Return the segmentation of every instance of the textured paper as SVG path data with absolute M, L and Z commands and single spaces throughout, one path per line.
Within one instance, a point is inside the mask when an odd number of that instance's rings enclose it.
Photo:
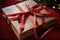
M 21 31 L 20 28 L 20 23 L 16 20 L 17 21 L 13 21 L 11 22 L 15 28 L 17 31 L 19 35 Z
M 40 11 L 42 14 L 49 14 L 49 12 L 48 12 L 44 9 Z
M 24 2 L 16 4 L 18 5 L 25 11 L 23 12 L 28 12 L 29 11 L 27 7 L 26 8 L 26 3 L 27 1 Z
M 29 6 L 32 7 L 38 4 L 32 0 L 28 0 Z
M 20 12 L 15 5 L 11 5 L 13 6 L 6 7 L 1 9 L 7 14 L 5 15 L 12 14 L 20 13 Z

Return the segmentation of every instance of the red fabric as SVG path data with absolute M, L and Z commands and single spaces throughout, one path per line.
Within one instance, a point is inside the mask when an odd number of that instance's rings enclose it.
M 0 2 L 0 8 L 6 7 L 11 5 L 21 2 L 17 0 L 4 0 Z

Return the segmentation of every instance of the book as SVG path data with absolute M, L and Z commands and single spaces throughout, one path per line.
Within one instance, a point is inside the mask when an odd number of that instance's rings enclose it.
M 14 31 L 16 35 L 19 40 L 22 40 L 29 37 L 29 36 L 33 35 L 33 30 L 34 32 L 33 28 L 34 30 L 34 25 L 31 21 L 30 19 L 29 21 L 29 17 L 30 17 L 33 19 L 32 22 L 34 20 L 33 16 L 34 17 L 33 15 L 28 15 L 30 16 L 26 18 L 25 19 L 24 29 L 25 30 L 21 31 L 19 25 L 20 27 L 20 22 L 19 24 L 18 20 L 12 21 L 7 20 L 10 18 L 14 18 L 18 16 L 11 16 L 13 17 L 7 16 L 9 18 L 6 18 L 8 23 L 9 23 L 9 26 L 10 24 L 13 31 Z M 12 14 L 16 14 L 24 12 L 28 12 L 26 11 L 30 12 L 29 11 L 26 6 L 25 3 L 26 2 L 28 1 L 25 1 L 14 5 L 13 5 L 3 8 L 2 7 L 3 12 L 7 15 Z M 56 17 L 44 17 L 44 21 L 45 20 L 44 24 L 42 24 L 42 17 L 39 15 L 37 15 L 37 20 L 36 18 L 37 22 L 37 25 L 38 23 L 37 29 L 44 30 L 42 29 L 46 30 L 51 27 L 53 27 L 50 25 L 54 25 L 56 23 L 55 18 Z M 44 9 L 39 12 L 46 14 L 49 14 L 49 12 L 48 12 Z M 36 3 L 32 1 L 30 1 L 31 4 L 30 5 L 31 7 L 38 4 L 36 4 Z M 32 3 L 32 2 L 33 2 L 33 6 Z M 38 26 L 39 26 L 39 27 L 38 28 Z

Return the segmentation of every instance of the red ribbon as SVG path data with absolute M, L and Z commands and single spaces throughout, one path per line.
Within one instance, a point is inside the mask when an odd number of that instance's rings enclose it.
M 34 22 L 33 23 L 34 23 L 34 35 L 35 35 L 35 37 L 38 40 L 38 37 L 36 32 L 37 24 L 36 24 L 36 15 L 39 14 L 42 16 L 42 24 L 44 24 L 45 20 L 44 19 L 45 16 L 53 16 L 53 17 L 57 17 L 58 16 L 59 17 L 58 15 L 57 12 L 55 12 L 54 10 L 50 9 L 51 8 L 43 7 L 43 6 L 42 7 L 34 10 L 33 8 L 30 8 L 29 4 L 26 4 L 26 7 L 29 9 L 29 12 L 31 12 L 32 14 L 34 14 Z M 19 18 L 21 18 L 20 21 L 21 22 L 21 26 L 20 26 L 21 31 L 24 28 L 24 17 L 26 16 L 26 13 L 30 14 L 28 12 L 24 12 L 24 13 L 18 13 L 18 14 L 9 14 L 8 16 L 13 16 L 14 17 L 14 16 L 18 16 L 14 18 L 11 18 L 9 20 L 14 21 L 14 20 L 18 20 Z M 43 14 L 40 12 L 41 10 L 45 9 L 46 11 L 48 11 L 50 14 Z M 55 13 L 53 14 L 53 13 Z M 55 14 L 55 15 L 54 14 Z

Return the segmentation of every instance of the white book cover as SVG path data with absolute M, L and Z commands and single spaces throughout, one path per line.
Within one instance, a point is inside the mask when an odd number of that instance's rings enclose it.
M 12 6 L 7 6 L 9 7 L 2 8 L 3 12 L 7 15 L 9 14 L 13 14 L 20 13 L 20 12 L 15 5 L 10 5 Z

